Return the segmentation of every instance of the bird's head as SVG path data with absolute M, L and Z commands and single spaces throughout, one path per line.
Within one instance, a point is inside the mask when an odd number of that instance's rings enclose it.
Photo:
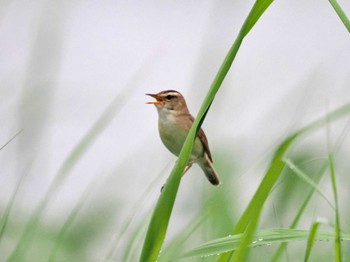
M 147 104 L 154 104 L 158 110 L 159 111 L 160 110 L 173 111 L 179 113 L 188 113 L 188 110 L 187 105 L 183 96 L 178 92 L 174 90 L 166 90 L 160 92 L 156 94 L 146 94 L 156 99 L 156 101 L 147 102 Z

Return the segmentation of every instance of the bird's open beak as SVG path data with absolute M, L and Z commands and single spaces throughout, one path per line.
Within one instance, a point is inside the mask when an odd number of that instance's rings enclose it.
M 162 104 L 162 99 L 158 96 L 155 94 L 145 94 L 152 97 L 156 99 L 156 101 L 145 102 L 147 103 L 145 104 Z

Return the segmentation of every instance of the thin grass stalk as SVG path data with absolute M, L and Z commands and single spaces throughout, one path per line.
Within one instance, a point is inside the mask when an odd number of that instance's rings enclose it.
M 336 0 L 329 0 L 330 3 L 334 9 L 348 31 L 350 34 L 350 22 L 349 18 L 348 18 L 343 10 Z
M 335 210 L 335 206 L 332 203 L 325 195 L 313 180 L 309 178 L 310 177 L 306 174 L 295 165 L 291 159 L 285 159 L 284 161 L 289 168 L 301 179 L 310 186 L 327 202 L 331 208 Z
M 22 129 L 19 131 L 8 140 L 5 144 L 0 147 L 0 151 L 4 149 L 7 145 L 13 141 L 24 129 Z
M 341 250 L 340 231 L 341 233 L 340 224 L 339 205 L 337 188 L 336 183 L 335 171 L 334 164 L 333 155 L 329 153 L 329 158 L 328 156 L 332 185 L 332 189 L 334 197 L 335 207 L 335 236 L 336 234 L 335 241 L 335 247 L 334 245 L 335 253 L 335 257 L 334 261 L 336 262 L 340 262 L 342 261 L 341 256 Z

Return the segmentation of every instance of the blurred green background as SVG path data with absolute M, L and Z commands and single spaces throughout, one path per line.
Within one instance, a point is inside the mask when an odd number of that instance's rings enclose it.
M 142 2 L 104 1 L 0 1 L 0 167 L 0 214 L 1 220 L 0 261 L 106 261 L 138 261 L 151 212 L 176 158 L 165 149 L 158 136 L 156 109 L 144 103 L 149 100 L 144 94 L 174 88 L 184 95 L 191 111 L 195 115 L 225 55 L 235 38 L 254 1 L 238 1 Z M 216 168 L 222 178 L 221 187 L 211 187 L 198 167 L 193 167 L 183 178 L 170 222 L 162 260 L 169 261 L 174 254 L 188 250 L 204 242 L 229 234 L 259 185 L 277 144 L 294 131 L 348 102 L 350 95 L 350 36 L 329 3 L 314 1 L 275 1 L 245 39 L 229 73 L 212 106 L 203 125 L 208 137 Z M 342 231 L 349 232 L 349 159 L 348 118 L 342 118 L 298 142 L 288 157 L 314 181 L 320 180 L 319 186 L 323 194 L 333 203 L 333 195 L 329 171 L 324 168 L 329 152 L 334 153 Z M 289 227 L 311 187 L 287 168 L 268 199 L 259 228 Z M 315 192 L 297 228 L 309 229 L 316 220 L 326 221 L 320 228 L 333 231 L 334 211 L 320 195 Z M 333 261 L 333 243 L 316 241 L 310 261 Z M 305 242 L 291 243 L 278 261 L 303 261 L 306 247 Z M 270 261 L 279 245 L 265 245 L 251 249 L 249 261 Z M 350 245 L 343 241 L 343 260 L 350 259 Z M 344 11 L 350 15 L 350 3 L 341 1 Z M 216 260 L 209 257 L 187 259 L 191 261 Z

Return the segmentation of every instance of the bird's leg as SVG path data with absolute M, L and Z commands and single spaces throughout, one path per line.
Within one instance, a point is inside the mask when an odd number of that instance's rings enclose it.
M 193 163 L 197 162 L 194 160 L 193 160 L 189 162 L 184 171 L 182 175 L 183 177 L 187 171 L 192 167 Z M 162 192 L 165 185 L 165 184 L 162 186 L 160 191 Z
M 197 162 L 194 160 L 193 160 L 189 162 L 184 171 L 182 175 L 183 177 L 187 171 L 192 167 L 193 163 Z
M 197 160 L 193 160 L 189 162 L 184 171 L 182 175 L 183 177 L 185 174 L 192 166 L 196 161 Z M 161 191 L 162 192 L 165 185 L 165 183 L 161 188 L 160 192 Z
M 184 176 L 186 172 L 190 169 L 192 165 L 187 165 L 182 175 L 183 176 Z

